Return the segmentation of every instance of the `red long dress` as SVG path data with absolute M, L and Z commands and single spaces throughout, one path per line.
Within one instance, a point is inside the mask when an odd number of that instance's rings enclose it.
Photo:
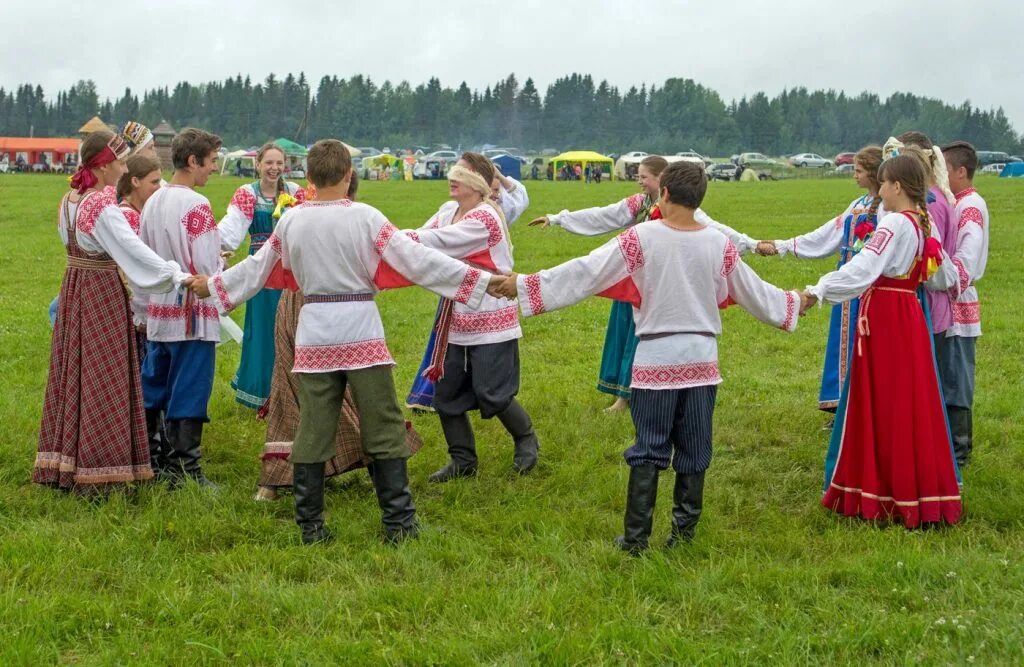
M 924 523 L 958 523 L 963 509 L 943 403 L 939 389 L 930 329 L 916 291 L 926 276 L 918 256 L 906 278 L 881 277 L 862 295 L 856 340 L 845 407 L 837 419 L 838 457 L 821 504 L 840 514 L 873 520 L 890 519 L 902 522 L 909 529 Z

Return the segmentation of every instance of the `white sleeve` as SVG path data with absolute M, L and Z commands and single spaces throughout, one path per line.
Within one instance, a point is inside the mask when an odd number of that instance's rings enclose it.
M 439 295 L 467 305 L 471 308 L 478 308 L 488 286 L 491 274 L 472 267 L 415 241 L 404 233 L 399 233 L 381 214 L 384 224 L 376 227 L 380 230 L 385 226 L 391 227 L 391 234 L 380 253 L 381 259 L 406 279 Z M 380 238 L 380 231 L 375 237 Z
M 919 241 L 916 227 L 900 213 L 886 215 L 881 221 L 871 238 L 861 251 L 839 269 L 823 276 L 816 285 L 807 287 L 822 303 L 838 304 L 859 296 L 883 274 L 898 275 L 908 269 L 918 251 Z
M 508 225 L 513 224 L 517 219 L 521 217 L 529 205 L 529 199 L 527 190 L 522 183 L 511 177 L 506 177 L 513 185 L 512 190 L 506 190 L 502 185 L 500 195 L 500 204 Z
M 430 229 L 422 229 L 415 232 L 404 234 L 418 241 L 427 247 L 441 252 L 450 257 L 461 259 L 488 249 L 491 245 L 492 231 L 488 226 L 489 222 L 466 216 L 458 224 Z M 493 221 L 495 228 L 499 223 L 495 217 Z M 500 241 L 500 229 L 497 233 Z
M 164 293 L 179 288 L 181 284 L 190 274 L 182 272 L 178 264 L 172 261 L 165 261 L 139 239 L 132 230 L 120 209 L 115 206 L 107 206 L 100 212 L 90 236 L 119 266 L 130 283 L 133 293 Z
M 622 238 L 627 234 L 636 234 L 632 229 L 600 246 L 585 256 L 575 258 L 557 266 L 533 274 L 517 276 L 518 301 L 524 316 L 531 316 L 573 305 L 587 297 L 604 291 L 629 277 L 630 273 L 622 249 Z
M 949 293 L 951 297 L 957 298 L 973 284 L 978 274 L 984 254 L 984 221 L 981 211 L 975 207 L 967 207 L 959 214 L 957 224 L 959 229 L 955 253 L 949 267 L 957 272 L 957 282 L 951 286 Z
M 228 269 L 219 272 L 210 277 L 209 286 L 211 295 L 215 300 L 220 313 L 226 313 L 255 296 L 263 287 L 279 261 L 285 269 L 289 268 L 282 238 L 279 234 L 284 229 L 279 225 L 278 230 L 273 233 L 259 250 Z
M 227 213 L 218 225 L 221 241 L 222 250 L 234 251 L 238 249 L 245 237 L 247 232 L 251 225 L 256 199 L 254 194 L 249 186 L 241 186 L 235 192 L 227 209 Z
M 801 259 L 819 259 L 828 257 L 838 253 L 841 247 L 843 238 L 843 221 L 845 214 L 827 221 L 815 230 L 799 236 L 788 239 L 775 241 L 775 245 L 780 255 L 790 253 Z
M 715 220 L 709 216 L 706 212 L 699 208 L 695 212 L 694 216 L 696 221 L 701 224 L 716 229 L 725 235 L 734 245 L 740 254 L 746 254 L 754 250 L 757 245 L 757 240 Z
M 578 235 L 593 236 L 621 229 L 629 225 L 634 220 L 628 205 L 628 198 L 607 206 L 596 207 L 573 211 L 564 210 L 557 214 L 552 214 L 548 216 L 550 223 L 561 227 L 567 231 Z
M 925 284 L 928 289 L 933 292 L 946 292 L 955 299 L 959 294 L 959 279 L 957 267 L 953 259 L 949 257 L 945 250 L 942 250 L 942 255 L 941 262 L 936 272 L 927 280 Z
M 788 332 L 794 331 L 797 327 L 800 298 L 796 291 L 785 291 L 763 280 L 737 256 L 729 260 L 729 247 L 726 252 L 725 280 L 730 298 L 760 321 Z

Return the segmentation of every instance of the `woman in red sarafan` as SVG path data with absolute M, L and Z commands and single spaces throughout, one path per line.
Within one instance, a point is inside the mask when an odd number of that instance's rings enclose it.
M 839 270 L 829 273 L 806 291 L 811 300 L 837 304 L 858 296 L 862 297 L 851 369 L 841 399 L 827 457 L 823 505 L 839 514 L 873 520 L 895 520 L 912 529 L 924 523 L 958 523 L 962 509 L 959 480 L 938 382 L 927 308 L 921 288 L 924 283 L 940 290 L 948 272 L 935 272 L 945 255 L 933 234 L 926 208 L 927 186 L 923 161 L 915 150 L 903 149 L 903 154 L 888 158 L 879 170 L 880 192 L 887 213 L 860 254 Z

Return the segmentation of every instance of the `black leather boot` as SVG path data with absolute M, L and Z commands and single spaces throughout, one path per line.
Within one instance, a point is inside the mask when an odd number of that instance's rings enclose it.
M 695 529 L 701 515 L 705 472 L 690 474 L 676 474 L 673 498 L 672 523 L 671 534 L 667 542 L 667 547 L 672 547 L 681 542 L 689 543 L 694 539 Z
M 450 457 L 449 463 L 429 476 L 429 481 L 439 483 L 447 482 L 453 479 L 477 475 L 478 462 L 475 447 L 475 437 L 468 417 L 465 413 L 457 416 L 439 415 Z
M 418 526 L 411 494 L 408 484 L 407 459 L 375 459 L 373 469 L 373 481 L 381 510 L 386 542 L 395 543 L 418 536 Z
M 637 555 L 649 548 L 648 541 L 652 531 L 652 522 L 657 490 L 658 470 L 653 464 L 631 467 L 627 495 L 627 500 L 624 521 L 624 535 L 615 538 L 615 544 L 632 555 Z
M 151 468 L 157 481 L 166 479 L 166 470 L 168 463 L 169 442 L 164 423 L 162 410 L 156 409 L 145 409 L 145 415 Z
M 203 420 L 189 419 L 167 421 L 167 428 L 172 450 L 169 456 L 169 468 L 172 472 L 171 477 L 172 484 L 179 485 L 186 478 L 190 478 L 203 487 L 215 490 L 220 488 L 205 477 L 200 465 L 202 432 L 204 424 Z
M 307 545 L 331 541 L 334 537 L 330 530 L 326 528 L 323 516 L 325 480 L 325 463 L 293 463 L 293 490 L 296 512 L 296 523 L 300 527 L 302 543 Z
M 513 469 L 520 474 L 525 475 L 535 466 L 538 460 L 539 441 L 534 431 L 532 421 L 529 415 L 517 400 L 513 399 L 509 406 L 504 410 L 496 415 L 508 432 L 513 436 L 514 444 Z
M 973 447 L 972 436 L 972 409 L 955 406 L 947 406 L 947 412 L 952 438 L 953 450 L 958 466 L 962 468 L 969 464 Z

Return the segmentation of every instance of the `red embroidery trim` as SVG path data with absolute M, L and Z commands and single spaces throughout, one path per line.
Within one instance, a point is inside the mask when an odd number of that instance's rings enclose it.
M 503 238 L 500 222 L 492 212 L 483 208 L 477 208 L 465 215 L 460 222 L 461 223 L 467 220 L 475 220 L 483 223 L 488 231 L 488 248 L 496 246 Z
M 961 200 L 969 195 L 976 193 L 976 188 L 971 187 L 955 195 L 955 203 L 959 203 Z
M 959 286 L 959 293 L 962 294 L 970 285 L 970 279 L 969 275 L 960 259 L 954 257 L 953 262 L 957 269 Z
M 218 274 L 213 277 L 212 281 L 217 295 L 225 309 L 228 311 L 232 310 L 236 307 L 230 299 L 227 291 L 223 283 L 223 279 L 221 274 Z
M 534 315 L 542 313 L 546 310 L 541 291 L 541 279 L 539 274 L 530 274 L 525 277 L 524 282 L 531 311 Z
M 112 188 L 105 188 L 87 196 L 80 202 L 76 211 L 76 228 L 86 234 L 92 234 L 99 216 L 107 206 L 116 206 L 116 194 Z
M 139 212 L 129 205 L 125 204 L 119 205 L 119 207 L 132 230 L 137 235 L 140 233 L 141 219 Z
M 645 261 L 643 250 L 635 226 L 618 236 L 619 247 L 625 261 L 628 273 L 631 274 L 643 266 Z
M 481 271 L 472 267 L 468 267 L 464 278 L 457 290 L 453 300 L 460 303 L 466 303 L 472 295 L 473 291 L 481 276 Z
M 516 306 L 511 306 L 496 311 L 467 313 L 459 312 L 454 312 L 450 332 L 453 333 L 472 334 L 479 333 L 491 333 L 505 331 L 516 328 L 519 324 Z
M 958 222 L 958 232 L 962 230 L 968 223 L 972 222 L 977 223 L 980 227 L 984 228 L 984 220 L 981 211 L 975 207 L 969 207 L 964 209 Z
M 236 190 L 228 206 L 234 206 L 239 209 L 244 216 L 251 221 L 253 217 L 256 204 L 256 198 L 250 186 L 242 186 Z
M 789 331 L 792 326 L 796 313 L 796 298 L 793 292 L 786 292 L 787 301 L 785 318 L 780 328 L 785 331 Z
M 629 197 L 624 200 L 629 211 L 631 217 L 635 217 L 642 207 L 645 197 L 644 193 L 638 193 Z
M 295 346 L 294 371 L 322 371 L 373 366 L 394 363 L 384 339 L 373 339 L 355 342 L 329 345 L 309 346 Z
M 721 271 L 721 275 L 725 277 L 731 274 L 739 260 L 739 254 L 737 249 L 731 240 L 727 240 L 724 250 L 723 265 Z
M 147 307 L 147 317 L 159 320 L 184 320 L 188 315 L 188 311 L 184 306 L 172 305 L 149 304 Z M 192 310 L 195 315 L 204 319 L 213 320 L 219 320 L 219 315 L 216 307 L 212 305 L 204 303 L 198 303 L 192 305 Z
M 953 315 L 955 323 L 965 325 L 980 324 L 980 305 L 978 301 L 972 302 L 957 302 L 953 304 Z
M 689 386 L 703 385 L 721 380 L 719 369 L 717 362 L 693 362 L 693 363 L 662 365 L 635 365 L 632 372 L 632 386 L 642 388 Z
M 217 225 L 208 202 L 204 202 L 197 205 L 188 211 L 182 219 L 182 223 L 185 228 L 188 235 L 189 239 L 193 241 L 204 234 L 217 229 Z
M 884 228 L 879 228 L 874 233 L 868 243 L 864 246 L 864 250 L 868 250 L 880 256 L 895 234 L 891 230 Z
M 273 251 L 279 256 L 283 255 L 282 247 L 282 243 L 280 237 L 275 234 L 277 233 L 272 233 L 270 237 L 268 238 L 267 243 L 269 243 Z
M 392 223 L 386 222 L 380 229 L 374 243 L 376 251 L 379 256 L 383 256 L 384 252 L 392 237 L 398 230 Z

